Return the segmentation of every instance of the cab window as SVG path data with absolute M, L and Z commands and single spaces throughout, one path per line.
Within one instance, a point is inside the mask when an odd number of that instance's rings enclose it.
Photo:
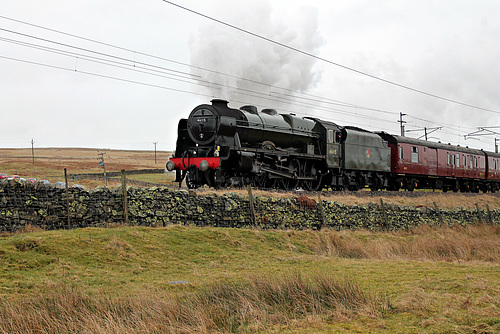
M 334 131 L 332 130 L 328 130 L 328 143 L 333 143 L 334 141 Z

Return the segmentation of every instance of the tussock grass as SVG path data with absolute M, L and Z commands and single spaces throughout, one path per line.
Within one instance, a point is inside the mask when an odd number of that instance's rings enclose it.
M 195 333 L 257 332 L 262 333 L 325 333 L 353 331 L 371 333 L 500 332 L 500 232 L 498 226 L 480 225 L 456 226 L 452 228 L 422 226 L 408 231 L 392 232 L 313 230 L 301 231 L 276 231 L 194 227 L 173 225 L 163 228 L 152 228 L 123 226 L 50 231 L 29 230 L 0 237 L 0 333 Z
M 180 333 L 239 332 L 263 330 L 269 326 L 289 323 L 296 319 L 312 316 L 327 319 L 338 313 L 351 315 L 362 314 L 379 315 L 386 307 L 381 298 L 375 297 L 365 291 L 351 279 L 339 279 L 318 273 L 308 278 L 296 273 L 275 277 L 258 275 L 239 282 L 220 282 L 209 285 L 195 292 L 187 293 L 182 296 L 159 296 L 152 292 L 142 294 L 135 297 L 122 297 L 90 296 L 77 289 L 64 286 L 45 295 L 41 295 L 14 302 L 5 300 L 0 301 L 0 333 L 53 333 L 68 332 L 91 333 Z
M 477 224 L 479 225 L 456 226 L 452 228 L 446 226 L 440 227 L 432 227 L 428 225 L 422 225 L 408 231 L 402 231 L 386 234 L 385 238 L 373 237 L 377 234 L 366 231 L 356 232 L 338 232 L 327 230 L 318 233 L 317 242 L 311 247 L 318 253 L 341 258 L 395 260 L 442 261 L 456 262 L 482 261 L 500 264 L 500 226 L 495 225 Z

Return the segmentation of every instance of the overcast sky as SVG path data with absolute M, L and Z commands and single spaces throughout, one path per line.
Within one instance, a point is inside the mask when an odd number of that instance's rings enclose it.
M 153 142 L 158 142 L 158 150 L 174 150 L 177 122 L 199 104 L 218 98 L 228 99 L 232 108 L 250 104 L 330 120 L 342 125 L 354 125 L 371 130 L 399 134 L 399 113 L 403 113 L 408 136 L 417 138 L 424 135 L 424 129 L 442 128 L 428 135 L 432 140 L 494 150 L 494 136 L 474 137 L 464 141 L 464 136 L 482 127 L 499 126 L 492 131 L 500 132 L 500 2 L 496 1 L 426 0 L 414 1 L 311 0 L 307 1 L 203 1 L 199 0 L 171 1 L 193 11 L 184 9 L 160 0 L 76 0 L 3 1 L 0 16 L 0 147 L 30 147 L 33 138 L 37 147 L 86 147 L 120 149 L 154 149 Z M 246 31 L 237 30 L 208 18 L 221 21 Z

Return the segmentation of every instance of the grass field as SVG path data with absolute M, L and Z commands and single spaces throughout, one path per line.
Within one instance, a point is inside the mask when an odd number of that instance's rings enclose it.
M 309 333 L 350 332 L 369 333 L 494 333 L 500 331 L 500 227 L 481 225 L 455 229 L 422 227 L 412 231 L 391 233 L 315 231 L 270 231 L 172 226 L 164 228 L 120 227 L 105 229 L 83 229 L 68 231 L 35 231 L 0 237 L 0 333 L 30 333 L 29 328 L 40 328 L 37 332 L 150 333 L 171 332 L 175 333 L 210 332 Z

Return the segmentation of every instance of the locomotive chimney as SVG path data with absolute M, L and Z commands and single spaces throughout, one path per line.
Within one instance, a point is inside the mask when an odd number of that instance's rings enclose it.
M 221 99 L 212 99 L 211 102 L 214 107 L 221 107 L 228 108 L 228 104 L 229 102 L 225 100 Z

